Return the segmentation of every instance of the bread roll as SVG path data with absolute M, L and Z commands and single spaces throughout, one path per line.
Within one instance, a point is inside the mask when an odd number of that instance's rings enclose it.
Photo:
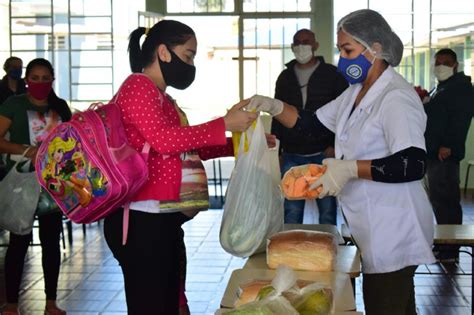
M 241 285 L 239 289 L 238 296 L 239 297 L 234 306 L 235 307 L 249 303 L 255 301 L 257 297 L 259 292 L 263 287 L 271 284 L 271 280 L 254 280 L 254 281 L 247 283 Z
M 291 230 L 275 234 L 267 241 L 267 264 L 270 269 L 276 269 L 281 264 L 286 265 L 291 268 L 296 270 L 313 271 L 333 271 L 334 268 L 337 246 L 334 235 L 324 232 L 300 230 Z
M 259 293 L 262 288 L 268 286 L 272 285 L 272 280 L 254 280 L 240 285 L 238 293 L 238 298 L 235 303 L 233 307 L 238 307 L 242 305 L 256 301 Z M 297 280 L 296 285 L 297 288 L 300 289 L 314 283 L 314 281 L 304 280 Z M 292 296 L 292 292 L 290 291 L 285 294 L 285 291 L 283 294 L 285 297 Z

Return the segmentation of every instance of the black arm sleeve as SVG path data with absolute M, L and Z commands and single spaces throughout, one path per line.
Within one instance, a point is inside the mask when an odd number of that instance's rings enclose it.
M 383 158 L 372 160 L 371 169 L 371 173 L 373 181 L 389 183 L 400 183 L 420 180 L 425 175 L 426 156 L 426 152 L 420 148 L 410 147 Z
M 324 126 L 318 118 L 316 112 L 299 109 L 298 112 L 298 118 L 296 123 L 293 129 L 299 133 L 303 136 L 309 138 L 317 138 L 322 135 L 326 135 L 333 132 Z

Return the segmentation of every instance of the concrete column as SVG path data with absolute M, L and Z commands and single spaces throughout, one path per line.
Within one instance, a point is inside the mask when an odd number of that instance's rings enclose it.
M 314 15 L 312 21 L 311 27 L 312 31 L 316 33 L 316 38 L 320 45 L 317 54 L 323 56 L 327 63 L 333 63 L 334 49 L 335 45 L 334 38 L 334 18 L 333 1 L 323 0 L 311 0 L 311 6 L 313 9 Z

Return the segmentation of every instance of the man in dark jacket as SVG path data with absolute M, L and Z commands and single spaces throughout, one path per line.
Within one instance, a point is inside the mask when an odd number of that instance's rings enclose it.
M 336 67 L 325 63 L 323 58 L 313 55 L 319 46 L 312 31 L 305 29 L 301 29 L 293 36 L 292 50 L 295 55 L 295 59 L 286 64 L 287 68 L 278 77 L 275 90 L 275 98 L 302 109 L 313 112 L 338 96 L 347 88 L 348 84 L 342 75 L 338 73 Z M 315 138 L 308 138 L 291 129 L 286 128 L 277 121 L 272 120 L 272 132 L 280 141 L 280 146 L 282 150 L 282 165 L 281 170 L 283 175 L 289 169 L 294 166 L 312 163 L 320 164 L 325 157 L 334 157 L 334 134 L 329 130 Z M 327 197 L 317 200 L 319 212 L 319 224 L 336 224 L 337 210 L 337 205 L 334 197 Z M 285 200 L 285 223 L 303 223 L 305 200 Z
M 429 197 L 433 207 L 436 218 L 438 224 L 462 224 L 462 208 L 460 202 L 460 185 L 459 162 L 465 157 L 465 142 L 472 118 L 474 103 L 473 90 L 470 77 L 459 71 L 456 53 L 450 49 L 441 49 L 435 55 L 435 66 L 434 73 L 439 83 L 429 101 L 424 105 L 427 116 L 427 124 L 425 135 L 427 154 L 427 185 Z M 434 249 L 435 253 L 440 260 L 445 262 L 457 260 L 459 255 L 458 251 L 459 247 L 438 247 Z

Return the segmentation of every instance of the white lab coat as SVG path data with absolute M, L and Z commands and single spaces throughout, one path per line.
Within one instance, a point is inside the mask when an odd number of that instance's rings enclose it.
M 429 264 L 435 262 L 432 250 L 434 230 L 434 220 L 433 211 L 421 181 L 401 183 L 384 183 L 361 179 L 352 179 L 345 185 L 338 198 L 345 218 L 355 242 L 361 251 L 363 273 L 383 273 L 395 271 L 411 265 Z M 424 132 L 426 125 L 426 116 L 421 102 L 413 87 L 389 66 L 373 85 L 351 115 L 349 115 L 362 84 L 352 85 L 336 99 L 319 109 L 316 113 L 319 120 L 329 129 L 335 133 L 335 158 L 349 160 L 369 160 L 386 157 L 409 147 L 425 148 Z

